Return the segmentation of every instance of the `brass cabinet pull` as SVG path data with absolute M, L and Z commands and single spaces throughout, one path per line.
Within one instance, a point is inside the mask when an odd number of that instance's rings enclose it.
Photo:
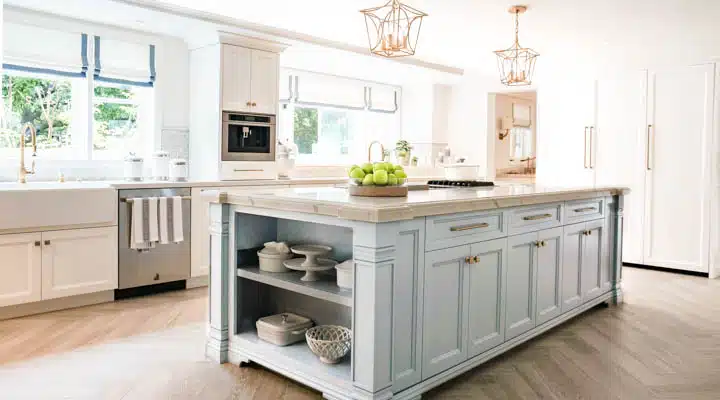
M 584 168 L 588 168 L 587 159 L 587 134 L 588 128 L 587 125 L 584 129 Z
M 41 241 L 35 241 L 34 244 L 34 246 L 38 247 L 41 246 Z
M 589 148 L 589 168 L 592 169 L 594 168 L 593 151 L 593 134 L 594 126 L 590 126 L 589 129 L 590 133 Z
M 469 256 L 465 258 L 465 263 L 467 264 L 471 264 L 475 263 L 473 261 L 473 257 Z
M 49 240 L 45 240 L 44 243 L 44 245 L 50 245 L 51 243 L 51 241 Z
M 588 230 L 584 231 L 581 233 L 585 236 L 590 236 L 592 235 L 592 231 Z
M 585 207 L 581 208 L 575 209 L 573 211 L 577 213 L 590 211 L 594 211 L 598 210 L 594 207 Z
M 490 227 L 488 223 L 480 223 L 478 224 L 467 225 L 463 226 L 451 227 L 450 230 L 452 232 L 464 231 L 468 230 L 484 228 Z
M 646 141 L 646 168 L 648 171 L 652 169 L 650 163 L 650 155 L 651 149 L 650 150 L 651 137 L 650 139 L 651 134 L 651 130 L 653 127 L 652 123 L 647 126 Z
M 535 243 L 536 247 L 544 247 L 546 244 L 546 242 L 544 241 L 536 241 Z
M 523 217 L 523 220 L 528 221 L 538 220 L 550 218 L 554 215 L 547 213 L 545 214 L 534 215 L 532 216 L 527 216 Z

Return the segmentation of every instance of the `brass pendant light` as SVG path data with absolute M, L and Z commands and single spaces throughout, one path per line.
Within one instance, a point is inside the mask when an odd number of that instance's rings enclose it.
M 510 48 L 503 50 L 499 50 L 494 52 L 497 56 L 498 66 L 502 83 L 507 86 L 524 86 L 531 85 L 534 71 L 536 59 L 540 54 L 529 48 L 524 48 L 519 45 L 519 15 L 527 11 L 527 6 L 517 5 L 512 7 L 507 11 L 515 15 L 515 42 Z
M 391 0 L 383 6 L 361 10 L 365 17 L 369 46 L 372 53 L 386 57 L 398 57 L 414 55 L 418 40 L 423 17 L 427 16 L 427 14 L 404 4 L 397 0 Z

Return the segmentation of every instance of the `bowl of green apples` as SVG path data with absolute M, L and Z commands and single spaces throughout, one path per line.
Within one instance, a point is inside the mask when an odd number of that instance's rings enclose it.
M 402 166 L 384 162 L 378 162 L 376 163 L 367 163 L 360 165 L 353 165 L 348 168 L 349 184 L 348 188 L 350 195 L 372 197 L 402 197 L 407 196 L 408 190 L 405 184 L 407 180 L 407 175 Z

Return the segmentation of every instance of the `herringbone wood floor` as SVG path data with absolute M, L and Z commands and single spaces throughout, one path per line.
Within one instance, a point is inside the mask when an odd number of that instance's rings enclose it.
M 626 268 L 624 280 L 626 303 L 620 307 L 595 309 L 436 389 L 423 398 L 432 399 L 720 399 L 720 281 L 659 272 Z M 259 367 L 218 366 L 203 359 L 206 294 L 204 288 L 0 322 L 0 371 L 0 399 L 319 399 L 319 394 Z

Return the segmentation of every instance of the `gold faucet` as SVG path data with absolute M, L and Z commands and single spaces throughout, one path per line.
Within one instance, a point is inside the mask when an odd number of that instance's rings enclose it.
M 376 140 L 372 142 L 371 142 L 368 148 L 368 162 L 372 162 L 371 155 L 372 149 L 375 144 L 379 144 L 381 148 L 381 160 L 379 161 L 383 161 L 384 157 L 384 153 L 385 151 L 384 147 L 381 142 L 380 142 Z
M 18 180 L 19 183 L 26 183 L 26 175 L 35 173 L 35 162 L 34 157 L 36 157 L 37 149 L 37 131 L 32 123 L 26 123 L 22 128 L 20 134 L 20 166 Z M 29 128 L 30 131 L 33 151 L 32 156 L 33 158 L 31 170 L 27 170 L 25 164 L 25 134 Z

